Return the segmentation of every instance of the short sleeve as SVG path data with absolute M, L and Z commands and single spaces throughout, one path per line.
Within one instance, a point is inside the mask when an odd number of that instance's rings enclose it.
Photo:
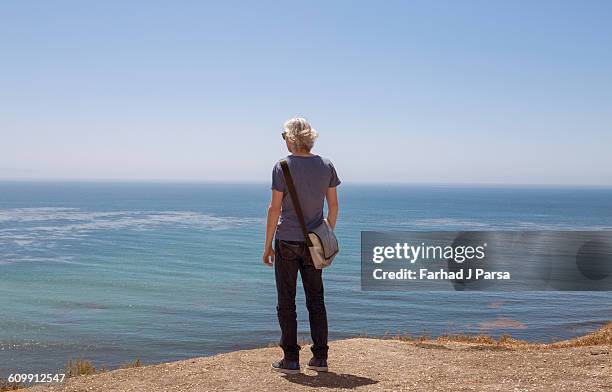
M 285 192 L 285 184 L 284 177 L 281 166 L 280 167 L 280 162 L 277 162 L 274 167 L 272 173 L 272 184 L 271 189 L 276 190 L 280 192 Z
M 331 170 L 331 175 L 330 180 L 329 187 L 334 187 L 338 186 L 341 182 L 341 181 L 338 177 L 336 170 L 334 166 L 331 162 L 329 162 L 329 166 Z

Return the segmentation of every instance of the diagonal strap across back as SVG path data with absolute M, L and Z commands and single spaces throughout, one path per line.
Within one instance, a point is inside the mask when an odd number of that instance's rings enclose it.
M 301 227 L 304 237 L 308 247 L 312 247 L 313 245 L 311 241 L 309 236 L 300 202 L 296 191 L 291 173 L 287 161 L 283 159 L 280 162 L 281 167 L 284 175 L 285 183 L 288 189 L 293 205 Z

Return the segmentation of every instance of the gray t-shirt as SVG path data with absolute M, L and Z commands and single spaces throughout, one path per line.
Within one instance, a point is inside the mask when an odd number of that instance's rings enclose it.
M 300 156 L 290 155 L 285 158 L 289 166 L 308 230 L 314 229 L 323 222 L 323 211 L 325 196 L 329 187 L 335 187 L 341 183 L 332 162 L 318 155 L 308 156 Z M 272 189 L 279 191 L 284 193 L 281 214 L 277 228 L 275 238 L 281 240 L 304 241 L 304 237 L 287 188 L 285 182 L 280 160 L 274 165 L 272 176 Z

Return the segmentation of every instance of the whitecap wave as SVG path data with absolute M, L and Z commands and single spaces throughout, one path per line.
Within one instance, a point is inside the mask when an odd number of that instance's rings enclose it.
M 483 229 L 491 227 L 488 223 L 465 219 L 445 218 L 425 218 L 421 219 L 417 219 L 410 222 L 416 227 L 429 229 L 438 228 L 450 228 L 448 227 L 459 228 Z
M 90 236 L 96 232 L 118 230 L 143 231 L 167 228 L 190 228 L 196 230 L 226 230 L 263 223 L 263 218 L 253 218 L 221 216 L 191 211 L 88 211 L 77 208 L 53 207 L 0 209 L 0 264 L 18 261 L 36 261 L 46 259 L 56 259 L 62 262 L 67 261 L 53 257 L 33 258 L 31 253 L 57 247 L 59 241 L 76 240 Z M 29 250 L 28 255 L 18 256 L 14 254 L 15 249 Z M 7 256 L 13 253 L 13 257 Z

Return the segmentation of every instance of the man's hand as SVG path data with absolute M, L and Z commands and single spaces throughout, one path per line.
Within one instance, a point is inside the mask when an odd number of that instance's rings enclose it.
M 270 246 L 265 248 L 263 255 L 263 262 L 264 264 L 269 266 L 273 266 L 275 260 L 275 256 L 274 249 Z

